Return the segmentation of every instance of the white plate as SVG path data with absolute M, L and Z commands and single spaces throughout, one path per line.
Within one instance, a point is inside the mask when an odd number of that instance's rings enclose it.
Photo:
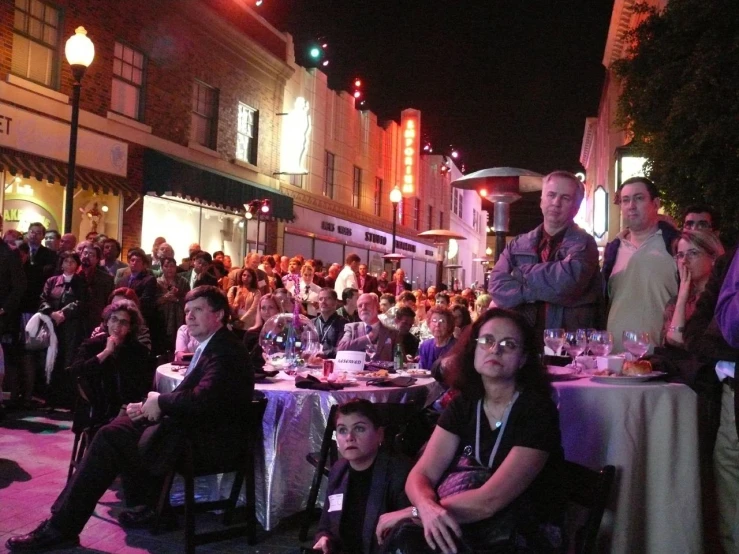
M 549 365 L 551 366 L 547 366 L 547 372 L 551 375 L 560 377 L 567 376 L 571 376 L 575 374 L 575 370 L 569 366 L 553 366 Z
M 591 379 L 592 381 L 600 383 L 615 384 L 633 384 L 646 382 L 661 378 L 667 374 L 664 372 L 654 371 L 647 375 L 624 375 L 602 376 L 594 375 Z
M 411 369 L 409 370 L 403 370 L 399 371 L 396 375 L 402 376 L 406 376 L 420 378 L 431 377 L 431 371 L 424 369 Z

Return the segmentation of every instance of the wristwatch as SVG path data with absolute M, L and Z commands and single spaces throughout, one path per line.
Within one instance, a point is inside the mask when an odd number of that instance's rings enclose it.
M 413 506 L 411 506 L 411 516 L 414 518 L 419 518 L 419 513 L 417 507 Z

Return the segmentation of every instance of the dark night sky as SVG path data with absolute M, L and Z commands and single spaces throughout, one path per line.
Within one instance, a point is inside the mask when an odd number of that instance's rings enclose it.
M 308 42 L 324 35 L 327 39 L 330 62 L 328 70 L 330 88 L 350 90 L 355 75 L 364 79 L 368 107 L 382 119 L 399 119 L 401 110 L 410 107 L 421 109 L 423 131 L 433 143 L 436 152 L 452 143 L 460 150 L 468 171 L 497 166 L 521 167 L 544 173 L 556 169 L 580 170 L 579 155 L 585 118 L 596 114 L 605 72 L 601 64 L 613 1 L 605 0 L 265 0 L 258 12 L 279 29 L 293 33 L 299 62 Z

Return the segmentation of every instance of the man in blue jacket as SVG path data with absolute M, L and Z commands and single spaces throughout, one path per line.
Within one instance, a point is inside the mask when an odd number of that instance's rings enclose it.
M 599 310 L 601 306 L 602 290 L 597 247 L 593 238 L 573 222 L 584 196 L 584 185 L 575 175 L 564 171 L 554 171 L 543 178 L 541 205 L 544 222 L 529 233 L 522 234 L 509 243 L 494 266 L 489 281 L 489 291 L 496 306 L 515 310 L 523 313 L 536 330 L 543 345 L 543 330 L 547 328 L 562 328 L 570 330 L 595 327 L 599 322 Z

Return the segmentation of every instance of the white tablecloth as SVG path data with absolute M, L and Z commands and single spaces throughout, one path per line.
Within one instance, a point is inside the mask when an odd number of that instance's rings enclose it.
M 257 455 L 256 478 L 257 515 L 262 525 L 268 530 L 274 528 L 283 518 L 304 510 L 313 476 L 313 468 L 305 459 L 306 454 L 319 450 L 331 405 L 344 402 L 355 397 L 365 398 L 375 402 L 389 402 L 402 403 L 413 401 L 422 407 L 428 397 L 434 398 L 441 393 L 441 387 L 432 379 L 419 379 L 414 385 L 406 388 L 357 386 L 329 392 L 301 389 L 296 389 L 292 379 L 257 384 L 255 388 L 265 394 L 268 400 L 263 422 L 263 455 Z M 173 371 L 169 363 L 157 368 L 156 385 L 158 392 L 171 392 L 184 377 Z M 230 491 L 230 479 L 224 479 L 217 485 L 223 495 Z
M 566 459 L 574 461 L 594 469 L 610 463 L 616 467 L 615 484 L 601 528 L 598 551 L 618 553 L 697 553 L 702 551 L 701 499 L 699 475 L 696 395 L 688 386 L 655 382 L 635 385 L 598 384 L 587 379 L 555 383 Z

